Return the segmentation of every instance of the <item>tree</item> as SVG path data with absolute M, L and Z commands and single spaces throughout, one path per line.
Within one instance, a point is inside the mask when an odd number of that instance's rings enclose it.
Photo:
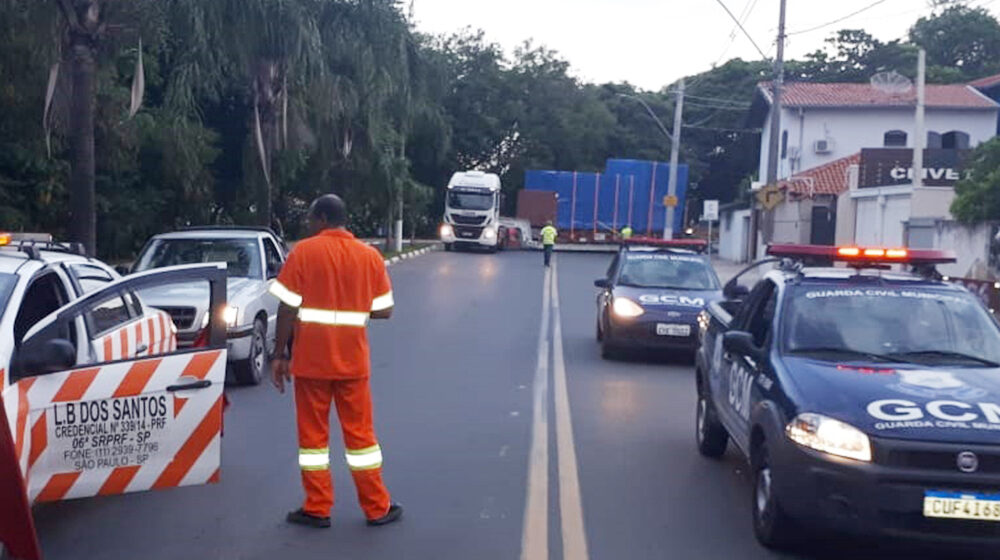
M 951 212 L 959 221 L 971 224 L 997 219 L 1000 214 L 1000 136 L 980 145 L 970 154 L 964 165 L 964 176 L 955 186 L 956 197 L 951 206 Z
M 928 64 L 960 70 L 963 78 L 968 80 L 1000 72 L 1000 61 L 997 56 L 1000 51 L 1000 23 L 984 8 L 972 8 L 960 3 L 952 3 L 941 12 L 932 16 L 920 18 L 909 31 L 910 42 L 923 48 L 927 51 Z

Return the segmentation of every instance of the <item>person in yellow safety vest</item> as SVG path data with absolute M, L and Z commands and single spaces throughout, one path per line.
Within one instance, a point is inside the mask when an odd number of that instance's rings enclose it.
M 548 221 L 545 227 L 541 231 L 541 235 L 544 252 L 544 265 L 549 268 L 552 253 L 554 248 L 555 241 L 558 234 L 557 230 L 553 225 L 552 221 Z
M 627 240 L 631 238 L 633 234 L 633 230 L 630 225 L 626 225 L 621 231 L 621 237 L 623 240 Z

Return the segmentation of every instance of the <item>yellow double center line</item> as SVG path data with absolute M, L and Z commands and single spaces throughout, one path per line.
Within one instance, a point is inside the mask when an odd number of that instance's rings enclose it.
M 544 274 L 542 317 L 538 346 L 538 359 L 534 381 L 532 439 L 529 461 L 528 481 L 521 554 L 521 560 L 549 560 L 548 509 L 549 436 L 548 421 L 549 366 L 549 324 L 551 315 L 553 326 L 551 345 L 552 351 L 556 442 L 560 515 L 563 559 L 587 560 L 589 556 L 587 545 L 567 385 L 558 290 L 557 260 L 553 259 L 552 266 Z

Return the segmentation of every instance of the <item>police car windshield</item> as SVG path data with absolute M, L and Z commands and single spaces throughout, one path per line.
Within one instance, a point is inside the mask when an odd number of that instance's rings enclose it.
M 448 197 L 448 204 L 450 208 L 461 210 L 490 210 L 493 206 L 493 194 L 479 193 L 464 191 L 450 191 Z
M 135 270 L 140 271 L 170 266 L 216 262 L 223 262 L 227 264 L 228 276 L 260 279 L 262 275 L 258 245 L 256 239 L 156 239 L 141 256 Z
M 17 276 L 12 274 L 0 273 L 0 310 L 6 310 L 9 300 L 17 281 Z
M 716 275 L 703 259 L 697 256 L 662 253 L 640 253 L 632 252 L 626 254 L 619 279 L 619 285 L 646 288 L 689 290 L 717 290 L 719 285 Z
M 793 354 L 808 354 L 821 359 L 941 364 L 977 367 L 1000 365 L 1000 330 L 980 303 L 971 294 L 923 287 L 919 288 L 850 287 L 832 285 L 801 285 L 792 287 L 785 314 L 784 327 L 785 352 Z

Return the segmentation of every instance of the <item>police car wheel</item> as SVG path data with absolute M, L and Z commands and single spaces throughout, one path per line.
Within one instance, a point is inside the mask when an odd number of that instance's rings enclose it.
M 445 243 L 444 246 L 445 251 L 447 252 L 451 252 L 453 249 L 453 244 L 449 243 Z
M 257 385 L 261 382 L 267 357 L 266 344 L 266 324 L 259 318 L 254 321 L 254 326 L 251 337 L 251 344 L 250 355 L 247 360 L 238 363 L 235 373 L 237 382 L 241 385 Z
M 696 415 L 696 435 L 699 452 L 705 457 L 714 458 L 719 458 L 725 453 L 728 443 L 729 436 L 725 429 L 718 420 L 714 405 L 710 401 L 708 395 L 699 394 Z
M 756 538 L 764 546 L 774 549 L 786 549 L 795 543 L 799 534 L 798 529 L 790 518 L 783 512 L 774 484 L 774 473 L 770 463 L 769 451 L 766 442 L 761 442 L 752 454 L 751 462 L 753 475 L 752 500 L 753 525 Z
M 596 323 L 596 339 L 598 342 L 602 342 L 604 337 L 603 335 L 603 331 L 601 325 L 601 320 L 599 316 Z
M 601 357 L 606 360 L 613 360 L 618 358 L 619 354 L 617 347 L 613 344 L 610 333 L 605 332 L 601 339 Z

